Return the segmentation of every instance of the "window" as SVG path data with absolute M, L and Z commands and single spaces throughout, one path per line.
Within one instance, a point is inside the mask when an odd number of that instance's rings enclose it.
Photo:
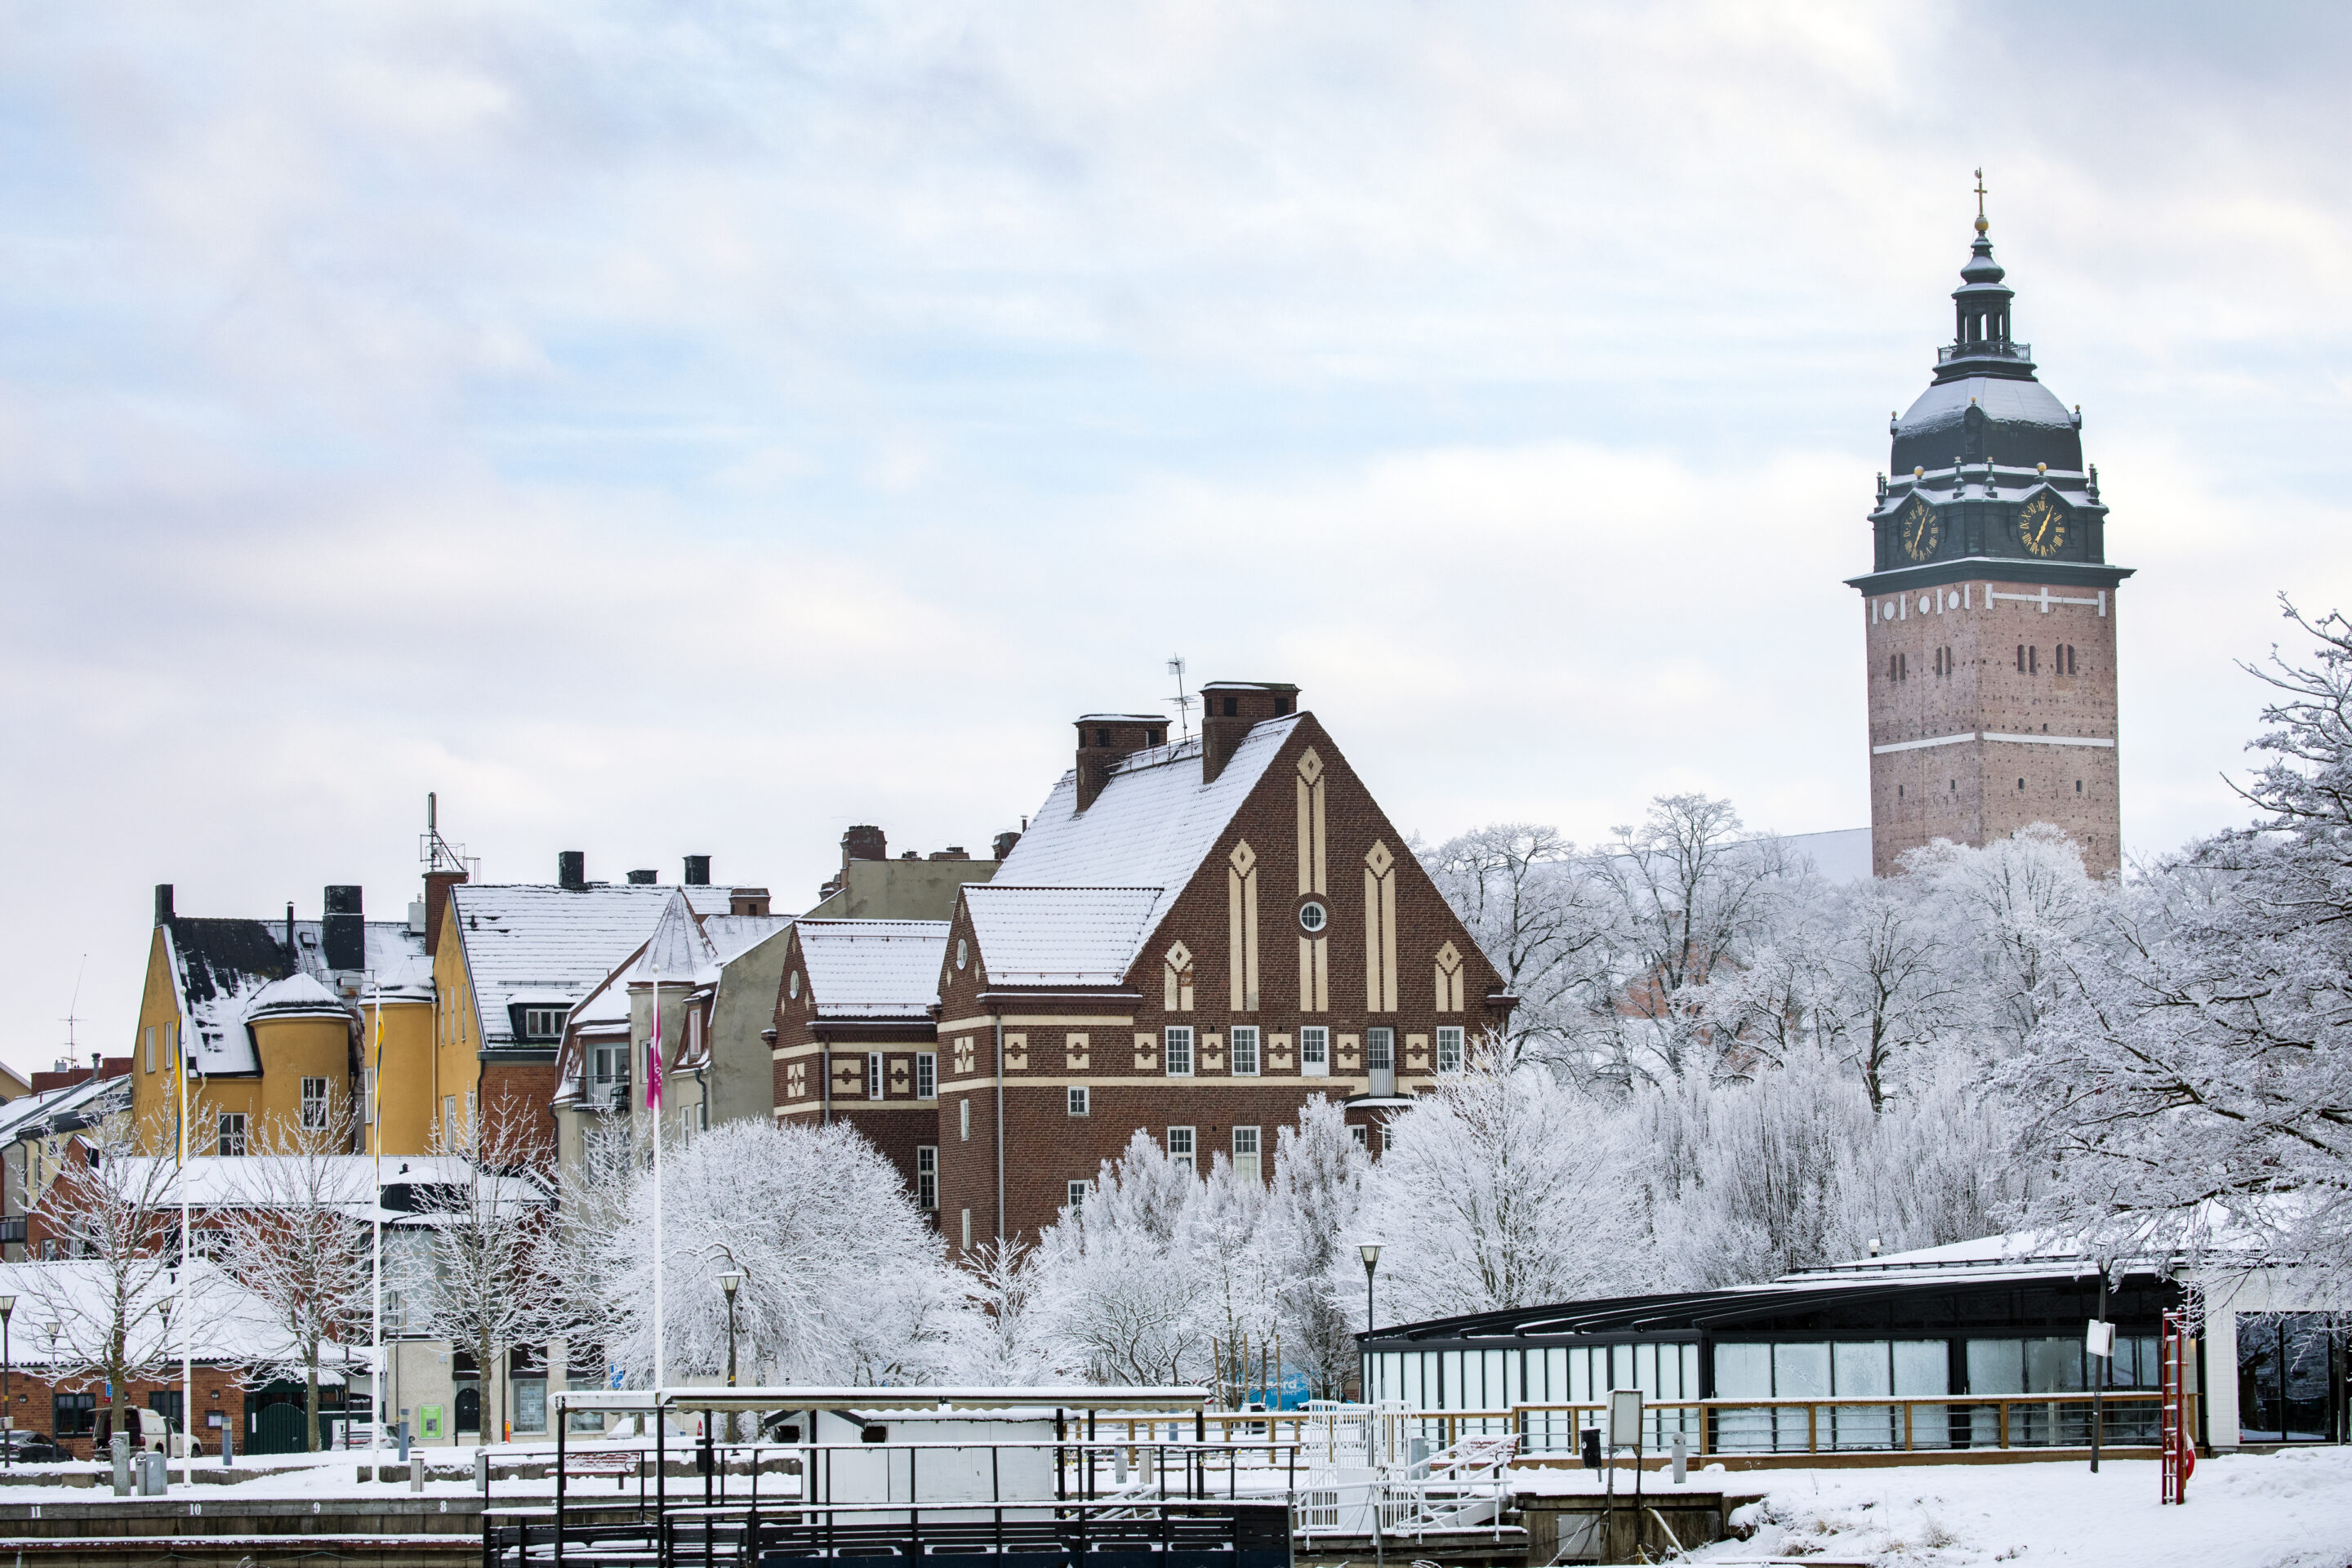
M 1328 1076 L 1329 1069 L 1328 1045 L 1328 1029 L 1325 1026 L 1302 1026 L 1299 1032 L 1299 1055 L 1301 1074 L 1305 1076 Z
M 515 1407 L 514 1427 L 517 1432 L 541 1434 L 547 1432 L 547 1380 L 543 1377 L 518 1377 L 513 1379 Z
M 1074 1211 L 1082 1210 L 1085 1200 L 1088 1193 L 1090 1183 L 1085 1180 L 1071 1180 L 1066 1184 L 1066 1201 L 1068 1208 Z
M 1195 1129 L 1190 1126 L 1172 1126 L 1166 1129 L 1165 1142 L 1166 1151 L 1171 1162 L 1181 1164 L 1188 1169 L 1197 1169 Z
M 937 1096 L 937 1058 L 934 1052 L 919 1052 L 916 1057 L 915 1087 L 916 1098 L 924 1100 L 935 1100 Z
M 371 1067 L 362 1069 L 362 1082 L 361 1088 L 362 1101 L 360 1110 L 362 1121 L 366 1125 L 373 1125 L 374 1121 L 374 1100 L 375 1069 Z
M 1440 1026 L 1436 1031 L 1436 1068 L 1440 1073 L 1454 1073 L 1462 1070 L 1465 1031 L 1461 1026 Z
M 156 1070 L 157 1063 L 156 1042 L 156 1029 L 151 1026 L 144 1030 L 144 1071 L 152 1074 Z
M 74 1394 L 59 1393 L 54 1396 L 53 1414 L 56 1437 L 88 1436 L 93 1435 L 95 1424 L 96 1394 L 94 1391 Z
M 866 1099 L 878 1100 L 885 1098 L 884 1082 L 884 1060 L 882 1053 L 873 1052 L 866 1056 Z
M 246 1125 L 247 1118 L 243 1113 L 220 1114 L 218 1121 L 217 1153 L 222 1156 L 243 1156 L 247 1151 Z
M 590 1054 L 592 1082 L 594 1086 L 619 1086 L 625 1088 L 628 1079 L 628 1048 L 625 1044 L 612 1043 L 595 1046 Z
M 1236 696 L 1224 696 L 1223 700 L 1223 715 L 1226 717 L 1236 717 L 1238 712 L 1238 700 Z
M 1352 1141 L 1358 1149 L 1368 1149 L 1368 1129 L 1361 1124 L 1355 1124 L 1349 1129 Z
M 1303 931 L 1310 935 L 1319 935 L 1328 922 L 1328 910 L 1320 901 L 1308 900 L 1301 905 L 1298 913 L 1298 921 Z
M 300 1085 L 300 1126 L 305 1131 L 325 1131 L 329 1119 L 329 1080 L 324 1078 L 304 1077 Z
M 1232 1149 L 1235 1173 L 1255 1180 L 1260 1179 L 1260 1129 L 1255 1126 L 1236 1126 L 1232 1131 Z
M 787 992 L 790 998 L 795 1001 L 800 997 L 802 983 L 801 974 L 795 970 L 787 975 Z
M 1068 1116 L 1082 1118 L 1090 1115 L 1090 1091 L 1087 1086 L 1073 1085 L 1066 1089 L 1066 1109 Z
M 2074 782 L 2074 787 L 2075 793 L 2079 794 L 2083 793 L 2083 782 L 2079 780 Z
M 955 965 L 960 972 L 967 966 L 969 955 L 967 940 L 959 936 L 956 946 Z
M 962 1249 L 968 1252 L 972 1245 L 971 1210 L 967 1206 L 961 1211 L 961 1243 Z
M 2025 672 L 2026 667 L 2026 653 L 2025 645 L 2018 645 L 2016 656 L 2017 668 L 2020 673 Z
M 1232 1029 L 1232 1071 L 1234 1076 L 1258 1076 L 1260 1071 L 1259 1056 L 1260 1030 L 1255 1026 L 1237 1026 Z
M 1367 1069 L 1372 1071 L 1383 1071 L 1391 1069 L 1393 1065 L 1393 1029 L 1383 1026 L 1366 1029 L 1365 1056 Z
M 173 1051 L 178 1034 L 175 1022 L 165 1022 L 162 1029 L 163 1059 L 164 1067 L 169 1069 L 173 1064 Z
M 1389 1152 L 1393 1145 L 1393 1129 L 1392 1124 L 1383 1121 L 1380 1129 L 1380 1150 L 1382 1154 Z
M 916 1181 L 919 1207 L 927 1212 L 935 1212 L 938 1207 L 938 1150 L 936 1145 L 919 1145 L 916 1150 Z
M 2038 674 L 2038 646 L 2028 646 L 2028 674 Z
M 1191 1026 L 1170 1026 L 1165 1032 L 1166 1073 L 1170 1076 L 1192 1076 L 1192 1061 L 1193 1031 Z
M 523 1011 L 523 1030 L 526 1039 L 549 1040 L 561 1037 L 566 1009 L 558 1007 L 525 1007 Z
M 960 1137 L 961 1141 L 969 1141 L 971 1133 L 971 1102 L 968 1097 L 960 1101 Z

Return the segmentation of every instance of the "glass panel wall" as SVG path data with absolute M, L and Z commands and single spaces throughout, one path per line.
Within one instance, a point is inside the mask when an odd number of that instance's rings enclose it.
M 2342 1378 L 2332 1370 L 2342 1360 L 2336 1323 L 2332 1314 L 2308 1312 L 2241 1313 L 2237 1319 L 2239 1413 L 2242 1441 L 2248 1443 L 2305 1443 L 2339 1440 L 2343 1428 Z

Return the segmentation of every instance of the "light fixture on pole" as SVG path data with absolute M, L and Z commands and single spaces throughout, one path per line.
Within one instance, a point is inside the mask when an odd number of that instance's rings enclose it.
M 13 1467 L 13 1412 L 12 1362 L 8 1347 L 8 1323 L 16 1301 L 15 1294 L 0 1294 L 0 1465 Z
M 1373 1279 L 1380 1256 L 1382 1249 L 1381 1244 L 1374 1242 L 1360 1244 L 1360 1250 L 1366 1271 L 1367 1284 L 1367 1332 L 1372 1328 L 1374 1320 Z
M 737 1385 L 737 1327 L 736 1310 L 737 1295 L 744 1276 L 741 1270 L 730 1268 L 719 1274 L 719 1281 L 725 1299 L 728 1319 L 728 1345 L 727 1384 L 731 1388 Z M 735 1414 L 730 1408 L 727 1416 L 727 1440 L 730 1445 L 735 1439 Z

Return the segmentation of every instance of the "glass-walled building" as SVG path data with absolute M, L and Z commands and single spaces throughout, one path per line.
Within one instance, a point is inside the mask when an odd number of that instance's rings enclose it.
M 2099 1305 L 2097 1267 L 2083 1258 L 2011 1257 L 1994 1240 L 1836 1266 L 1752 1287 L 1572 1303 L 1386 1328 L 1360 1337 L 1366 1397 L 1448 1415 L 1433 1436 L 1518 1428 L 1529 1452 L 1569 1452 L 1611 1389 L 1638 1388 L 1645 1394 L 1647 1441 L 1663 1448 L 1677 1432 L 1708 1453 L 2076 1446 L 2089 1441 L 2093 1384 L 2117 1396 L 2105 1401 L 2104 1441 L 2126 1445 L 2156 1441 L 2160 1319 L 2184 1297 L 2179 1285 L 2150 1269 L 2130 1270 L 2110 1284 L 2105 1314 L 2117 1334 L 2110 1361 L 2088 1354 L 2085 1331 Z

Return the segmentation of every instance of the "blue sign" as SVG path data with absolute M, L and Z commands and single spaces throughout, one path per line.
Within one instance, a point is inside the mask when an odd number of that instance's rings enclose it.
M 625 1378 L 624 1369 L 616 1363 L 608 1363 L 608 1388 L 616 1391 L 624 1389 Z

